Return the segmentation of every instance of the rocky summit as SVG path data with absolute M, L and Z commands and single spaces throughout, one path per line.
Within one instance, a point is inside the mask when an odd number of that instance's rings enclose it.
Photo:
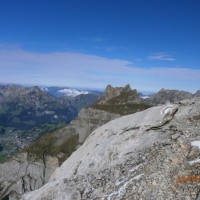
M 123 87 L 114 87 L 110 85 L 107 86 L 103 95 L 101 99 L 101 100 L 97 103 L 101 105 L 102 104 L 107 105 L 109 104 L 109 100 L 110 100 L 116 97 L 120 96 L 124 94 L 128 95 L 132 94 L 132 99 L 130 96 L 129 98 L 129 102 L 125 102 L 128 103 L 138 103 L 140 102 L 140 98 L 138 92 L 137 94 L 137 90 L 132 90 L 129 84 Z
M 149 102 L 145 102 L 141 99 L 139 94 L 136 89 L 131 89 L 130 85 L 129 84 L 123 87 L 114 87 L 110 85 L 107 86 L 103 95 L 102 94 L 102 98 L 96 103 L 92 105 L 93 108 L 103 110 L 112 113 L 123 115 L 131 114 L 145 109 L 150 107 L 150 106 Z
M 200 174 L 199 170 L 200 164 L 200 137 L 199 133 L 200 127 L 200 98 L 180 101 L 174 104 L 168 104 L 160 106 L 152 107 L 141 112 L 121 117 L 109 122 L 92 132 L 81 147 L 70 156 L 60 167 L 55 170 L 48 183 L 39 189 L 26 194 L 22 198 L 22 200 L 87 200 L 91 199 L 100 200 L 110 200 L 119 199 L 134 200 L 143 199 L 147 200 L 180 199 L 192 200 L 198 198 L 200 182 Z

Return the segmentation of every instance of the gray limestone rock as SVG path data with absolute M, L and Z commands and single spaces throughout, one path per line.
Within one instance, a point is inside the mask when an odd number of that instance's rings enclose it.
M 20 198 L 24 193 L 38 189 L 48 181 L 50 177 L 53 172 L 59 165 L 58 166 L 58 162 L 57 158 L 47 157 L 43 160 L 37 160 L 32 161 L 28 158 L 28 154 L 26 153 L 20 153 L 9 162 L 0 165 L 0 199 L 8 195 L 9 196 L 9 200 L 15 200 Z
M 199 171 L 200 161 L 200 138 L 199 134 L 200 126 L 200 99 L 194 99 L 190 100 L 186 100 L 180 103 L 154 107 L 141 112 L 116 119 L 104 125 L 93 132 L 79 149 L 70 156 L 54 173 L 51 177 L 49 182 L 38 190 L 25 194 L 21 200 L 51 200 L 49 199 L 59 200 L 63 199 L 68 200 L 74 199 L 87 200 L 92 199 L 99 200 L 118 199 L 134 200 L 143 199 L 147 200 L 164 199 L 170 200 L 189 199 L 197 199 L 198 197 L 200 182 L 200 175 Z

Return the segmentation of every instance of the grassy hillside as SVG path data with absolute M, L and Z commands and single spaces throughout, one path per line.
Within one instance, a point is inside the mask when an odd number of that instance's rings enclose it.
M 28 152 L 30 160 L 31 159 L 43 159 L 45 155 L 53 156 L 57 157 L 59 161 L 60 164 L 70 156 L 72 152 L 74 152 L 76 147 L 78 144 L 78 135 L 69 135 L 69 137 L 64 139 L 64 141 L 59 145 L 56 144 L 57 139 L 56 138 L 56 134 L 54 133 L 48 133 L 42 137 L 37 141 L 33 144 L 27 148 L 22 151 L 24 151 Z

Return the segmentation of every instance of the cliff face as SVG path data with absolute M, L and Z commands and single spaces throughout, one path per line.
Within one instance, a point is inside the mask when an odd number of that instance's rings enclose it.
M 58 164 L 58 160 L 59 159 L 48 156 L 44 156 L 43 159 L 40 159 L 36 161 L 30 160 L 28 156 L 28 153 L 20 153 L 9 162 L 0 165 L 0 199 L 6 198 L 6 197 L 10 199 L 18 199 L 22 196 L 21 195 L 29 191 L 32 191 L 38 189 L 48 181 L 51 175 L 55 169 L 59 166 Z
M 200 126 L 200 99 L 184 100 L 180 103 L 153 107 L 141 112 L 119 118 L 112 121 L 102 126 L 93 132 L 79 149 L 70 156 L 55 172 L 48 183 L 38 190 L 24 195 L 22 200 L 34 200 L 51 199 L 58 200 L 63 199 L 67 200 L 110 199 L 124 199 L 128 200 L 141 199 L 196 199 L 199 191 L 199 174 L 200 138 L 199 134 Z M 192 179 L 187 177 L 194 177 Z
M 78 118 L 70 123 L 70 127 L 73 127 L 75 131 L 76 135 L 77 133 L 79 137 L 79 144 L 83 144 L 83 143 L 86 139 L 91 133 L 92 131 L 110 121 L 116 118 L 120 117 L 120 115 L 114 114 L 101 110 L 99 110 L 91 108 L 86 108 L 88 109 L 82 109 L 79 113 Z M 66 128 L 68 128 L 67 126 Z M 67 130 L 66 132 L 68 132 Z
M 110 85 L 107 86 L 103 95 L 101 99 L 97 104 L 109 105 L 109 102 L 110 100 L 120 96 L 124 94 L 125 95 L 129 96 L 126 100 L 127 101 L 122 102 L 121 103 L 121 104 L 136 103 L 140 103 L 140 98 L 138 92 L 137 94 L 137 90 L 133 90 L 131 89 L 129 84 L 123 87 L 113 87 Z M 115 102 L 116 106 L 118 104 L 120 104 L 120 102 Z M 125 100 L 124 99 L 121 99 L 121 101 Z

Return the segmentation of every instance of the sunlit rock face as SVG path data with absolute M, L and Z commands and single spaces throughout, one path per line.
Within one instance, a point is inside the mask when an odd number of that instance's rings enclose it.
M 103 95 L 101 99 L 101 100 L 97 103 L 101 105 L 102 104 L 106 105 L 110 103 L 109 100 L 113 99 L 114 98 L 118 97 L 122 95 L 127 95 L 128 97 L 124 103 L 140 103 L 140 97 L 136 90 L 132 90 L 129 84 L 123 87 L 114 87 L 110 85 L 107 86 Z M 120 102 L 116 102 L 114 103 L 119 103 L 120 105 Z M 122 97 L 121 100 L 123 101 Z M 129 102 L 128 100 L 129 97 Z M 121 104 L 123 103 L 122 101 Z
M 103 110 L 108 112 L 117 114 L 122 115 L 132 114 L 146 109 L 150 107 L 151 107 L 151 105 L 148 101 L 144 101 L 140 96 L 136 89 L 131 89 L 130 85 L 129 84 L 123 87 L 114 87 L 110 85 L 107 86 L 104 93 L 100 99 L 99 101 L 92 105 L 92 108 Z
M 200 128 L 200 99 L 183 100 L 175 104 L 171 104 L 153 107 L 141 112 L 121 117 L 110 122 L 95 130 L 87 139 L 82 146 L 69 157 L 52 175 L 49 182 L 38 190 L 25 194 L 21 200 L 32 200 L 53 199 L 58 200 L 63 199 L 67 200 L 110 199 L 126 199 L 130 200 L 139 199 L 197 199 L 199 188 L 199 183 L 197 178 L 190 179 L 191 176 L 198 177 L 200 161 L 200 148 L 199 150 L 200 138 L 199 132 Z M 190 183 L 196 181 L 195 183 Z

